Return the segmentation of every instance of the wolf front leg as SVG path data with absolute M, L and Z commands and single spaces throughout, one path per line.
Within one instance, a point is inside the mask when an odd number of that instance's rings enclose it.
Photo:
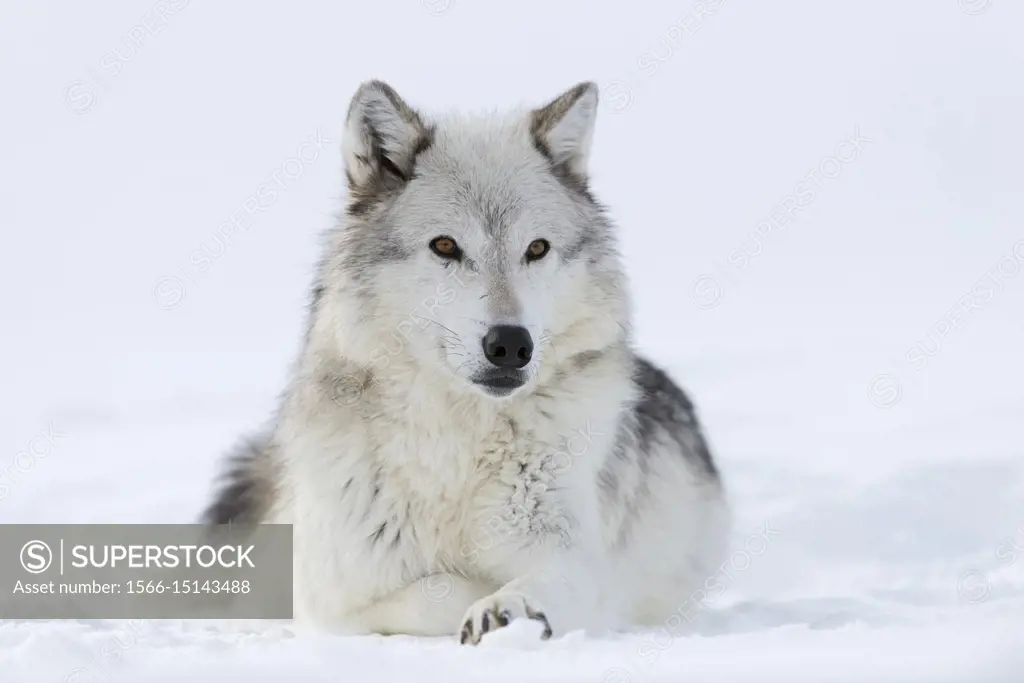
M 451 636 L 455 631 L 458 618 L 476 601 L 493 591 L 493 587 L 452 573 L 435 573 L 407 585 L 375 601 L 353 615 L 350 620 L 354 628 L 360 632 L 390 635 L 404 634 L 428 637 L 435 636 Z
M 611 625 L 612 604 L 606 578 L 609 574 L 604 564 L 595 554 L 569 549 L 553 554 L 539 566 L 510 581 L 495 592 L 473 603 L 463 617 L 459 637 L 461 644 L 478 644 L 485 634 L 505 626 L 515 619 L 527 619 L 540 623 L 540 638 L 546 640 L 579 629 L 605 629 Z

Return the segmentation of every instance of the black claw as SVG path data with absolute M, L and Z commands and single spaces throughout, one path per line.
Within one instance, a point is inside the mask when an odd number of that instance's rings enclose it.
M 506 626 L 510 623 L 511 619 L 511 614 L 509 610 L 503 610 L 498 614 L 497 621 L 498 625 L 502 627 Z
M 527 608 L 527 614 L 528 618 L 542 622 L 544 629 L 541 635 L 541 640 L 547 640 L 551 638 L 553 634 L 550 624 L 546 616 L 543 612 L 535 611 Z
M 482 616 L 481 623 L 481 634 L 487 634 L 490 630 L 490 619 L 489 612 L 484 612 Z
M 461 631 L 460 640 L 460 644 L 465 644 L 471 640 L 473 632 L 471 620 L 467 620 L 464 624 Z

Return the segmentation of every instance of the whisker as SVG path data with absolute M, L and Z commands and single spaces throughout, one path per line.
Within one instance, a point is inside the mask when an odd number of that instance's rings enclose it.
M 458 333 L 454 331 L 433 319 L 423 318 L 423 319 L 435 324 L 450 332 L 458 338 L 459 337 Z
M 539 340 L 541 345 L 546 343 L 551 345 L 556 355 L 560 355 L 555 345 L 551 334 L 547 332 L 542 334 Z

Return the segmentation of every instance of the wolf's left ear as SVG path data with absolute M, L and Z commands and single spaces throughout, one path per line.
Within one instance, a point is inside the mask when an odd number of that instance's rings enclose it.
M 399 184 L 408 180 L 412 172 L 416 155 L 430 144 L 430 131 L 417 112 L 402 100 L 392 87 L 381 81 L 374 80 L 363 83 L 352 98 L 347 115 L 342 145 L 345 168 L 351 189 L 362 190 L 369 188 Z
M 599 98 L 597 85 L 592 82 L 583 82 L 567 91 L 543 107 L 531 112 L 530 129 L 536 146 L 557 167 L 566 168 L 579 177 L 586 178 L 587 164 L 596 118 Z

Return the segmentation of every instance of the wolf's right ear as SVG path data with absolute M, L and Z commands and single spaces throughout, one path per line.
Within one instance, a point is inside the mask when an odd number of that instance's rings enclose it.
M 416 155 L 429 145 L 430 131 L 417 112 L 404 102 L 390 85 L 377 80 L 363 82 L 353 97 L 348 110 L 342 144 L 345 169 L 350 189 L 355 190 L 391 186 L 407 181 L 411 175 Z
M 564 168 L 580 179 L 587 176 L 587 163 L 596 120 L 598 103 L 598 86 L 592 82 L 583 82 L 570 89 L 543 107 L 531 112 L 530 129 L 536 148 L 548 158 L 556 168 Z

